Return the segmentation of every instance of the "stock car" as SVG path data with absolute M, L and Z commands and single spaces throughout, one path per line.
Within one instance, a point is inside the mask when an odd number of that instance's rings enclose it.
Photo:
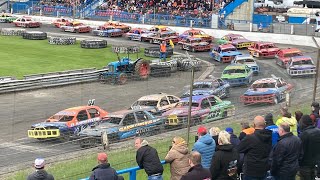
M 69 108 L 61 111 L 48 118 L 45 122 L 37 123 L 32 125 L 28 132 L 28 138 L 34 138 L 39 140 L 46 139 L 53 139 L 68 140 L 73 137 L 79 132 L 83 129 L 97 122 L 102 120 L 108 113 L 104 110 L 97 106 L 93 105 L 93 101 L 89 102 L 87 106 L 81 106 Z
M 174 31 L 163 31 L 165 32 L 160 32 L 154 33 L 149 36 L 143 39 L 146 41 L 148 41 L 152 44 L 162 44 L 160 43 L 164 41 L 168 44 L 170 43 L 170 39 L 174 44 L 177 44 L 179 42 L 179 38 L 178 37 Z
M 237 55 L 241 55 L 242 53 L 237 50 L 234 46 L 230 44 L 225 44 L 227 45 L 220 45 L 213 47 L 212 51 L 210 52 L 210 56 L 215 60 L 219 62 L 227 63 L 232 61 Z
M 232 65 L 228 65 L 223 71 L 221 77 L 224 81 L 226 81 L 232 86 L 237 86 L 248 85 L 252 82 L 253 76 L 253 72 L 251 68 L 246 65 L 242 64 L 230 64 Z
M 28 17 L 20 17 L 13 21 L 13 23 L 16 27 L 20 27 L 31 28 L 40 27 L 41 25 L 41 23 L 37 21 L 34 21 L 32 18 Z
M 286 98 L 286 93 L 288 93 L 292 90 L 293 86 L 293 85 L 288 83 L 281 78 L 279 78 L 273 75 L 270 75 L 273 77 L 269 78 L 265 78 L 261 79 L 255 81 L 251 86 L 240 98 L 241 102 L 242 102 L 247 105 L 264 103 L 273 104 L 278 104 L 278 103 Z
M 316 73 L 316 67 L 310 56 L 294 56 L 296 57 L 291 57 L 289 61 L 286 66 L 287 66 L 287 72 L 291 77 L 298 76 L 302 76 L 315 75 Z
M 253 41 L 251 41 L 243 37 L 242 35 L 238 34 L 228 34 L 224 36 L 219 40 L 218 39 L 217 44 L 221 44 L 219 45 L 226 44 L 231 44 L 237 48 L 239 49 L 243 48 L 247 48 L 253 44 Z
M 71 22 L 70 22 L 65 25 L 60 26 L 60 29 L 65 32 L 80 33 L 87 33 L 91 31 L 91 27 L 83 24 L 83 23 L 75 21 Z
M 246 65 L 251 68 L 254 74 L 258 74 L 260 70 L 260 68 L 256 61 L 255 60 L 252 56 L 248 54 L 243 54 L 245 55 L 237 55 L 235 58 L 232 62 L 234 64 L 242 64 Z
M 92 31 L 93 35 L 97 36 L 106 37 L 120 37 L 124 34 L 123 33 L 121 29 L 117 29 L 113 27 L 109 26 L 110 27 L 105 27 L 102 29 L 97 29 Z
M 93 146 L 102 143 L 106 141 L 109 143 L 114 142 L 132 137 L 144 135 L 144 136 L 153 134 L 160 133 L 164 126 L 164 122 L 163 118 L 154 116 L 151 113 L 144 109 L 137 109 L 133 110 L 124 110 L 110 113 L 106 116 L 104 121 L 100 121 L 99 124 L 89 127 L 83 130 L 79 134 L 80 139 L 79 141 L 81 147 L 89 146 Z
M 280 49 L 277 53 L 275 57 L 276 59 L 276 64 L 283 68 L 286 68 L 286 66 L 291 57 L 300 56 L 302 56 L 303 55 L 301 51 L 299 49 L 295 48 L 288 48 L 284 49 Z
M 212 95 L 208 96 L 192 96 L 192 103 L 191 116 L 190 125 L 195 125 L 220 119 L 230 116 L 234 113 L 234 105 L 232 105 L 230 101 L 223 101 L 216 96 Z M 176 106 L 176 107 L 162 114 L 163 117 L 167 117 L 165 123 L 166 127 L 186 126 L 188 122 L 189 98 L 189 97 L 182 99 Z
M 150 33 L 152 31 L 147 30 L 149 29 L 143 28 L 134 28 L 132 29 L 128 32 L 125 34 L 125 37 L 129 39 L 130 40 L 142 41 L 142 34 Z
M 114 28 L 115 29 L 120 29 L 122 33 L 126 33 L 130 31 L 131 27 L 127 25 L 121 23 L 117 21 L 109 21 L 104 24 L 105 25 L 99 26 L 99 30 L 100 28 L 101 30 L 107 28 L 111 27 L 110 26 Z
M 212 48 L 211 44 L 207 42 L 202 40 L 201 38 L 192 37 L 188 37 L 178 42 L 179 46 L 180 44 L 180 49 L 186 50 L 194 52 L 199 51 L 210 51 L 211 47 Z
M 274 58 L 278 52 L 279 50 L 279 49 L 274 43 L 266 42 L 254 42 L 252 46 L 248 47 L 248 50 L 253 57 L 262 58 Z
M 199 29 L 193 29 L 193 28 L 188 30 L 183 32 L 183 33 L 179 35 L 179 38 L 182 40 L 189 38 L 200 38 L 202 42 L 203 41 L 210 43 L 214 40 L 214 37 L 207 34 L 203 31 Z
M 230 84 L 227 82 L 219 78 L 214 78 L 216 79 L 208 79 L 195 82 L 194 81 L 193 87 L 193 91 L 192 96 L 203 95 L 215 95 L 219 97 L 220 98 L 224 98 L 229 97 L 230 93 Z M 181 97 L 183 98 L 191 96 L 190 95 L 190 90 L 186 90 Z
M 54 20 L 52 24 L 56 27 L 59 28 L 62 26 L 65 26 L 72 21 L 71 19 L 67 18 L 58 18 Z
M 171 95 L 164 93 L 158 93 L 160 94 L 155 94 L 144 96 L 140 98 L 131 105 L 131 108 L 134 109 L 138 106 L 138 107 L 143 108 L 157 108 L 159 111 L 164 112 L 173 108 L 180 100 L 181 99 L 173 95 Z
M 165 32 L 169 31 L 170 32 L 174 32 L 172 29 L 166 26 L 158 25 L 154 26 L 149 29 L 149 31 L 154 32 Z
M 1 15 L 0 13 L 0 23 L 11 23 L 17 19 L 19 17 L 14 16 L 11 14 L 6 13 L 2 13 Z

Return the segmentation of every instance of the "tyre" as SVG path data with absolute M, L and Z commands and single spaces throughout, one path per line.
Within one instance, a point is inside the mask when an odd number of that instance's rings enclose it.
M 9 28 L 3 28 L 2 27 L 1 32 L 0 34 L 4 36 L 22 36 L 26 31 L 25 29 L 21 29 Z
M 36 40 L 43 40 L 47 39 L 47 33 L 38 31 L 29 31 L 31 32 L 26 32 L 22 35 L 23 39 Z
M 167 77 L 171 76 L 171 67 L 169 65 L 163 64 L 152 64 L 150 65 L 151 69 L 150 76 L 155 77 Z
M 149 77 L 151 68 L 150 67 L 149 61 L 143 59 L 139 59 L 141 60 L 137 60 L 139 61 L 135 63 L 135 73 L 134 71 L 135 76 L 142 80 L 147 79 Z
M 121 85 L 125 84 L 127 81 L 127 75 L 125 73 L 121 73 L 119 76 L 118 83 Z
M 76 38 L 74 37 L 64 37 L 52 36 L 54 37 L 49 37 L 48 42 L 49 44 L 54 45 L 74 45 L 76 42 Z
M 81 48 L 91 49 L 95 49 L 106 48 L 107 46 L 107 42 L 106 40 L 92 39 L 88 39 L 86 40 L 82 40 L 81 43 Z

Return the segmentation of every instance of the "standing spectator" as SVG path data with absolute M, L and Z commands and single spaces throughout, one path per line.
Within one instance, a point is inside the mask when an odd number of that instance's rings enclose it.
M 226 128 L 226 133 L 227 131 L 230 135 L 230 140 L 231 144 L 235 147 L 237 147 L 240 142 L 240 141 L 237 136 L 233 133 L 233 128 L 229 127 Z
M 261 116 L 256 116 L 254 119 L 254 125 L 255 131 L 252 135 L 247 135 L 240 143 L 238 146 L 238 150 L 240 153 L 244 153 L 244 158 L 243 171 L 245 180 L 264 180 L 267 174 L 268 168 L 268 159 L 272 146 L 272 131 L 265 129 L 265 119 Z
M 235 145 L 232 145 L 230 140 L 231 136 L 227 131 L 221 131 L 219 134 L 218 141 L 219 145 L 217 146 L 217 150 L 214 157 L 212 159 L 211 163 L 210 170 L 212 177 L 212 179 L 216 180 L 236 180 L 237 178 L 237 164 L 239 160 L 239 155 L 237 151 L 234 146 Z
M 182 176 L 181 180 L 210 180 L 211 178 L 211 174 L 209 170 L 205 168 L 203 168 L 201 164 L 202 160 L 201 154 L 199 152 L 195 151 L 191 152 L 189 162 L 189 163 L 191 167 L 188 172 L 188 173 Z
M 271 175 L 275 177 L 275 180 L 295 180 L 296 174 L 298 170 L 299 166 L 299 159 L 301 151 L 301 141 L 298 137 L 293 135 L 290 131 L 290 127 L 287 123 L 283 123 L 279 125 L 279 132 L 280 138 L 278 142 L 274 148 L 271 157 L 272 157 L 271 168 Z
M 163 180 L 162 174 L 163 172 L 163 167 L 161 163 L 158 155 L 157 150 L 150 146 L 149 146 L 147 141 L 140 138 L 137 138 L 135 141 L 135 148 L 137 149 L 136 160 L 136 161 L 138 165 L 141 169 L 145 169 L 145 171 L 148 176 L 148 180 Z
M 247 135 L 253 134 L 255 130 L 253 127 L 250 127 L 248 122 L 243 122 L 241 123 L 242 131 L 239 135 L 239 139 L 241 140 Z
M 295 117 L 297 121 L 297 131 L 299 137 L 301 133 L 300 126 L 300 120 L 303 115 L 304 114 L 300 111 L 296 111 L 295 113 Z
M 318 117 L 319 117 L 320 111 L 319 103 L 317 102 L 313 102 L 311 105 L 312 110 L 312 114 L 314 114 Z
M 295 135 L 297 136 L 298 135 L 297 130 L 297 121 L 291 114 L 288 110 L 289 109 L 285 106 L 280 109 L 280 111 L 282 116 L 281 118 L 277 120 L 276 125 L 278 126 L 284 122 L 288 123 L 290 126 L 290 132 L 291 132 Z
M 93 168 L 92 171 L 93 171 L 89 179 L 90 180 L 124 180 L 124 178 L 122 176 L 118 176 L 116 170 L 112 168 L 108 162 L 107 155 L 106 153 L 98 153 L 97 158 L 99 165 Z
M 36 160 L 35 158 L 34 166 L 36 170 L 34 173 L 30 174 L 27 178 L 27 180 L 54 180 L 54 177 L 50 174 L 45 171 L 47 170 L 44 170 L 45 164 L 45 160 L 42 158 L 37 158 Z
M 278 126 L 274 124 L 273 117 L 274 116 L 270 113 L 268 113 L 265 117 L 266 126 L 268 126 L 265 128 L 272 131 L 272 146 L 274 147 L 278 141 L 279 137 L 278 128 Z
M 218 136 L 221 130 L 217 127 L 212 127 L 209 131 L 210 134 L 215 141 L 216 146 L 218 143 Z
M 162 41 L 162 43 L 160 45 L 160 60 L 162 60 L 166 61 L 166 50 L 167 52 L 166 47 L 167 49 L 166 45 L 167 47 L 166 41 Z
M 196 151 L 200 153 L 202 158 L 201 159 L 201 165 L 205 168 L 209 169 L 212 157 L 214 156 L 214 154 L 216 146 L 215 142 L 211 136 L 207 133 L 207 129 L 205 127 L 201 126 L 200 128 L 199 126 L 197 133 L 199 138 L 195 144 L 194 145 L 192 151 Z
M 188 155 L 189 155 L 189 151 L 186 143 L 184 139 L 180 137 L 174 137 L 172 143 L 172 147 L 169 151 L 165 158 L 166 163 L 170 163 L 171 180 L 180 180 L 182 176 L 183 175 L 187 173 L 190 168 Z
M 312 121 L 309 115 L 304 115 L 301 117 L 300 124 L 301 133 L 300 137 L 302 142 L 302 147 L 303 155 L 300 162 L 300 174 L 301 180 L 313 180 L 315 177 L 314 170 L 315 172 L 315 166 L 318 161 L 319 163 L 320 157 L 320 130 L 314 126 L 313 125 Z

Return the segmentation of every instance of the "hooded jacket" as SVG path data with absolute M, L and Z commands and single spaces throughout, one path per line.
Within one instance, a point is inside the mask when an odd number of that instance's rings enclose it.
M 244 153 L 245 158 L 244 156 L 243 170 L 244 174 L 248 176 L 261 177 L 265 176 L 269 168 L 268 167 L 268 159 L 272 146 L 272 133 L 270 130 L 264 129 L 260 129 L 262 130 L 255 130 L 255 132 L 251 135 L 247 135 L 240 143 L 237 148 L 240 153 Z
M 198 140 L 194 145 L 192 151 L 196 151 L 200 153 L 201 155 L 201 165 L 205 168 L 209 169 L 210 167 L 211 160 L 214 155 L 215 150 L 216 146 L 215 142 L 212 137 L 208 134 L 207 134 L 198 139 Z
M 318 160 L 319 162 L 320 160 L 320 129 L 316 128 L 313 126 L 309 126 L 307 127 L 302 127 L 302 133 L 300 134 L 300 138 L 302 142 L 303 155 L 300 164 L 300 166 L 307 167 L 314 167 Z
M 116 170 L 112 168 L 111 168 L 109 163 L 104 163 L 106 164 L 100 164 L 93 168 L 92 171 L 93 171 L 89 179 L 90 180 L 118 180 L 118 176 Z
M 274 147 L 277 143 L 279 139 L 278 126 L 274 124 L 273 119 L 273 115 L 270 113 L 266 115 L 265 118 L 266 126 L 268 127 L 264 128 L 272 131 L 272 146 Z
M 136 161 L 138 165 L 141 169 L 145 169 L 145 171 L 149 177 L 150 176 L 156 174 L 162 174 L 163 172 L 163 167 L 161 163 L 158 155 L 157 150 L 150 146 L 149 146 L 147 141 L 145 140 L 142 141 L 141 146 L 137 151 L 136 157 Z
M 183 144 L 173 145 L 169 152 L 168 153 L 165 158 L 166 163 L 170 163 L 171 180 L 180 180 L 182 176 L 183 175 L 187 173 L 190 168 L 189 161 L 188 163 L 189 158 L 188 157 L 189 151 L 186 144 L 184 142 Z
M 54 180 L 54 177 L 50 174 L 48 174 L 44 169 L 40 169 L 38 170 L 37 170 L 33 173 L 28 176 L 27 179 L 28 180 Z
M 215 152 L 215 156 L 213 157 L 211 162 L 210 171 L 212 176 L 212 180 L 233 180 L 237 178 L 237 171 L 235 168 L 235 174 L 231 176 L 228 175 L 228 169 L 229 171 L 233 168 L 236 167 L 236 166 L 239 161 L 239 154 L 232 144 L 229 144 L 225 145 L 221 145 L 217 146 L 217 151 Z
M 298 135 L 297 130 L 297 121 L 294 116 L 290 117 L 292 118 L 282 117 L 281 118 L 277 120 L 276 125 L 278 126 L 283 123 L 288 123 L 290 127 L 290 132 L 291 132 L 296 136 Z

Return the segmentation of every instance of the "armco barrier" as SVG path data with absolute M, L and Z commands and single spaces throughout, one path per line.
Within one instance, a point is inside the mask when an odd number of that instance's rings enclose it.
M 117 172 L 118 175 L 123 174 L 129 173 L 129 180 L 136 180 L 137 171 L 140 170 L 141 170 L 139 166 L 134 167 L 129 168 L 125 169 L 119 170 Z M 79 180 L 89 180 L 89 177 L 86 178 L 82 179 Z M 162 162 L 161 160 L 161 164 L 165 164 L 165 163 L 164 159 Z

